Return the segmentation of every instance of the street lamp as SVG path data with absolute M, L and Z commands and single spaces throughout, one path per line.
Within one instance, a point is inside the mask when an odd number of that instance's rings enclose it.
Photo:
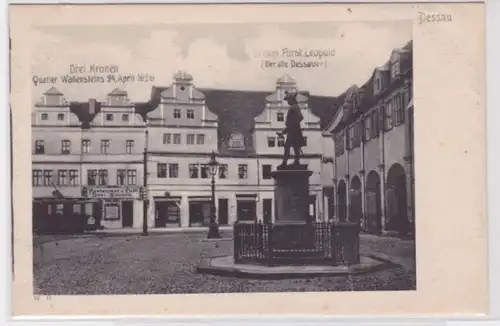
M 147 236 L 148 234 L 148 208 L 149 204 L 148 197 L 148 189 L 147 191 L 148 183 L 148 153 L 149 131 L 148 129 L 149 123 L 148 119 L 145 122 L 145 143 L 143 155 L 143 191 L 142 195 L 143 199 L 143 228 L 142 235 Z
M 210 223 L 208 235 L 208 239 L 216 239 L 221 238 L 219 231 L 219 229 L 216 218 L 215 194 L 215 176 L 217 173 L 219 163 L 216 159 L 215 151 L 212 152 L 208 165 L 209 171 L 212 177 L 211 184 L 212 197 L 211 198 L 211 210 Z

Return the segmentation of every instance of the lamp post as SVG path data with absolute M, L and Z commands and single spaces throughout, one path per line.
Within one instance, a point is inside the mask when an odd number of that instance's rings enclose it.
M 217 221 L 216 217 L 215 194 L 215 176 L 217 173 L 219 163 L 217 162 L 216 157 L 215 151 L 212 151 L 211 157 L 208 165 L 209 171 L 212 177 L 211 184 L 211 190 L 212 194 L 211 201 L 211 210 L 210 223 L 209 230 L 207 238 L 210 239 L 216 239 L 221 238 Z
M 149 134 L 148 125 L 149 121 L 146 119 L 145 130 L 145 143 L 143 155 L 143 167 L 144 171 L 143 178 L 143 195 L 142 193 L 143 199 L 143 228 L 142 235 L 147 237 L 148 233 L 148 208 L 149 204 L 147 186 L 148 188 L 148 161 L 147 163 L 148 155 L 148 150 Z

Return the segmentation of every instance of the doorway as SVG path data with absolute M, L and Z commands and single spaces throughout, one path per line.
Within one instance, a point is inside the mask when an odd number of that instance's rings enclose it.
M 254 200 L 238 200 L 237 203 L 237 220 L 240 221 L 256 221 L 256 201 Z
M 272 203 L 272 199 L 263 199 L 263 222 L 266 223 L 271 223 L 272 221 L 272 210 L 273 208 Z
M 380 186 L 381 188 L 380 178 L 379 174 L 375 171 L 371 171 L 367 177 L 365 193 L 366 211 L 366 218 L 363 229 L 369 233 L 380 234 L 382 230 L 381 207 L 382 207 Z
M 122 225 L 124 228 L 127 227 L 133 227 L 133 207 L 134 209 L 133 201 L 122 201 Z
M 390 231 L 395 231 L 402 235 L 406 235 L 409 230 L 409 223 L 407 211 L 407 200 L 406 177 L 404 168 L 399 164 L 393 164 L 388 172 L 387 181 L 388 186 L 386 191 L 387 205 L 387 212 L 388 222 L 385 228 Z
M 207 226 L 210 224 L 211 202 L 209 201 L 189 201 L 189 226 Z
M 219 198 L 218 201 L 218 221 L 219 225 L 228 225 L 228 199 L 226 198 Z
M 175 201 L 155 201 L 155 227 L 159 227 L 163 228 L 168 227 L 180 227 L 180 210 L 179 203 Z

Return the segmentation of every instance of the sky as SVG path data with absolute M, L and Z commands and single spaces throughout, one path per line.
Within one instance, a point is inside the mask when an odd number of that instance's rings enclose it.
M 36 100 L 53 85 L 60 90 L 68 101 L 85 101 L 92 97 L 104 101 L 107 94 L 117 87 L 127 91 L 132 102 L 146 101 L 150 98 L 152 86 L 167 86 L 171 84 L 175 72 L 181 70 L 193 75 L 195 87 L 206 88 L 273 91 L 278 78 L 286 73 L 296 80 L 298 89 L 317 95 L 338 96 L 353 84 L 361 85 L 369 79 L 374 69 L 387 61 L 393 49 L 402 47 L 412 39 L 412 22 L 407 20 L 378 22 L 338 22 L 242 24 L 187 24 L 90 26 L 38 27 L 32 42 L 31 61 L 32 99 Z M 62 77 L 67 75 L 85 77 L 91 75 L 103 77 L 105 81 L 81 84 L 62 83 Z M 89 73 L 90 65 L 114 65 L 118 71 L 114 73 Z M 316 62 L 320 67 L 290 67 L 291 60 Z M 277 62 L 285 60 L 289 67 L 262 67 L 262 60 Z M 138 73 L 153 76 L 154 80 L 138 81 Z M 85 72 L 71 73 L 70 65 L 86 68 Z M 116 82 L 120 76 L 135 76 L 133 81 L 129 78 L 127 83 Z M 285 49 L 301 51 L 292 57 L 283 55 Z M 313 55 L 322 52 L 331 54 L 321 58 Z M 55 77 L 44 84 L 44 77 Z M 109 76 L 113 75 L 115 82 Z

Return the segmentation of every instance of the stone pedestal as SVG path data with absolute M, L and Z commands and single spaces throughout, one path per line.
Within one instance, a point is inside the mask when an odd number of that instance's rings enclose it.
M 308 220 L 309 214 L 309 179 L 313 171 L 309 171 L 305 165 L 300 165 L 298 166 L 288 166 L 272 172 L 272 176 L 275 180 L 275 190 L 274 190 L 276 206 L 276 224 L 285 223 L 304 223 Z
M 275 250 L 282 250 L 284 255 L 290 254 L 289 250 L 297 250 L 310 249 L 314 248 L 314 229 L 309 222 L 309 178 L 312 174 L 305 165 L 300 166 L 290 166 L 282 168 L 272 173 L 272 176 L 275 180 L 276 221 L 273 227 L 273 234 L 272 245 Z

